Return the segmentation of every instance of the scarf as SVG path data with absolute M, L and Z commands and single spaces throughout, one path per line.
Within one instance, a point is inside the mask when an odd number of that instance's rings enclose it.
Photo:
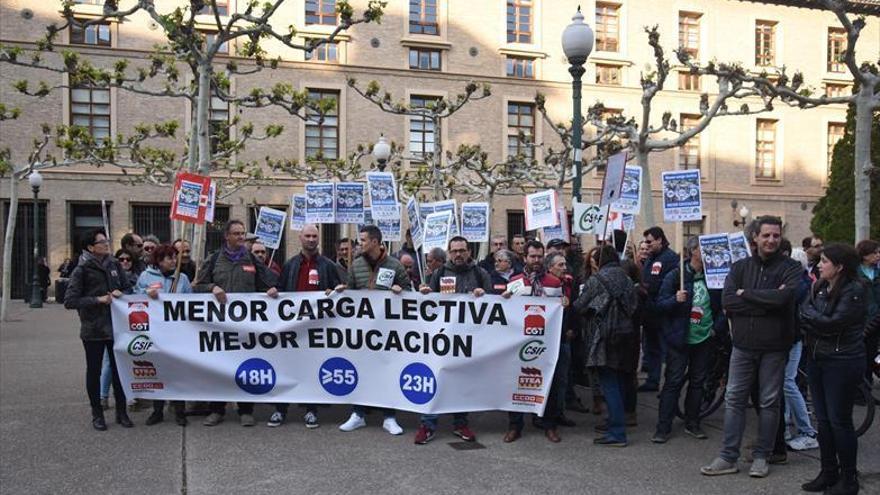
M 225 244 L 223 249 L 226 256 L 230 261 L 234 262 L 238 262 L 242 260 L 247 254 L 246 246 L 242 245 L 236 250 L 232 250 Z

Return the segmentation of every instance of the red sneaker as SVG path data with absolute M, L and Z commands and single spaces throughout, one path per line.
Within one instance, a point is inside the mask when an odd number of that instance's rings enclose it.
M 459 437 L 463 440 L 467 442 L 472 442 L 476 440 L 476 436 L 474 432 L 467 427 L 469 426 L 458 426 L 454 428 L 453 433 Z
M 421 425 L 418 430 L 415 436 L 414 443 L 419 445 L 423 445 L 429 443 L 433 439 L 435 435 L 434 431 L 430 429 L 425 425 Z

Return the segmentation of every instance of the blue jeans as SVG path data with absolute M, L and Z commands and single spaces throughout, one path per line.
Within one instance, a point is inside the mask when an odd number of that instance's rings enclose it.
M 856 472 L 858 443 L 853 424 L 853 406 L 857 391 L 864 375 L 865 359 L 861 356 L 857 359 L 842 359 L 808 360 L 808 379 L 817 421 L 821 463 L 822 471 L 835 471 L 839 468 L 844 472 Z
M 361 418 L 365 417 L 368 411 L 367 406 L 356 405 L 352 405 L 352 412 L 358 414 Z M 383 408 L 379 408 L 382 412 L 384 418 L 396 418 L 396 410 L 392 409 Z
M 109 396 L 109 392 L 112 381 L 112 375 L 108 350 L 105 349 L 103 356 L 103 360 L 100 378 L 100 395 L 101 399 L 107 399 Z
M 711 338 L 700 343 L 692 345 L 687 344 L 685 349 L 677 349 L 671 346 L 667 348 L 665 380 L 660 396 L 658 421 L 656 430 L 660 433 L 669 434 L 671 430 L 676 408 L 686 377 L 688 381 L 687 395 L 685 401 L 685 422 L 687 426 L 699 425 L 699 414 L 703 396 L 703 386 L 707 376 L 711 354 Z
M 431 430 L 436 430 L 438 422 L 439 415 L 433 414 L 425 414 L 421 416 L 420 423 Z M 468 424 L 468 413 L 453 413 L 453 427 L 467 426 Z
M 666 344 L 661 335 L 662 331 L 660 327 L 656 327 L 644 325 L 642 337 L 643 351 L 642 370 L 647 373 L 646 385 L 658 387 L 660 382 L 663 361 L 666 353 Z
M 606 437 L 615 441 L 626 442 L 625 421 L 625 417 L 623 397 L 624 383 L 626 374 L 607 367 L 600 367 L 598 371 L 600 384 L 605 398 L 608 414 L 608 421 L 607 419 L 608 430 Z
M 798 369 L 803 347 L 803 341 L 796 341 L 790 350 L 785 370 L 783 389 L 785 399 L 786 423 L 787 425 L 789 417 L 792 417 L 797 428 L 797 435 L 804 435 L 815 436 L 817 432 L 811 424 L 805 401 L 796 383 Z

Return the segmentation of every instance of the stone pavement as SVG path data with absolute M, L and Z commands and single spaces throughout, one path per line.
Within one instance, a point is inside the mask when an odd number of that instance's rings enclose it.
M 483 449 L 458 451 L 450 446 L 458 440 L 451 433 L 450 418 L 442 416 L 437 438 L 425 447 L 411 443 L 419 419 L 413 413 L 400 414 L 405 435 L 392 438 L 381 429 L 379 414 L 368 416 L 369 427 L 347 434 L 335 427 L 348 416 L 348 408 L 337 406 L 320 409 L 321 428 L 307 431 L 300 420 L 300 408 L 291 408 L 290 422 L 277 429 L 264 427 L 272 408 L 258 405 L 256 428 L 241 428 L 233 410 L 219 427 L 207 428 L 195 417 L 188 428 L 177 427 L 166 414 L 166 422 L 152 427 L 143 426 L 148 412 L 133 413 L 136 428 L 126 430 L 112 423 L 113 411 L 108 411 L 109 432 L 93 431 L 84 388 L 85 363 L 75 314 L 54 303 L 34 311 L 17 301 L 11 306 L 13 320 L 0 327 L 0 494 L 149 494 L 304 493 L 313 494 L 480 493 L 723 494 L 800 494 L 798 486 L 818 472 L 818 452 L 790 453 L 787 466 L 772 466 L 768 479 L 749 479 L 745 461 L 740 474 L 712 479 L 699 474 L 699 467 L 714 458 L 720 445 L 720 412 L 704 424 L 710 440 L 694 440 L 683 433 L 680 423 L 668 445 L 654 445 L 649 441 L 656 419 L 656 397 L 642 393 L 639 397 L 639 426 L 629 431 L 630 446 L 624 449 L 595 447 L 591 442 L 597 416 L 569 413 L 579 426 L 560 430 L 563 442 L 551 445 L 540 432 L 528 426 L 521 441 L 506 445 L 501 440 L 506 428 L 506 413 L 473 413 L 471 424 Z M 864 493 L 880 494 L 880 419 L 861 440 L 859 459 Z

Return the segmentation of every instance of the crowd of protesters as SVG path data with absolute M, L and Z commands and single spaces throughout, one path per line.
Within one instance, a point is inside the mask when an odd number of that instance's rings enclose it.
M 114 255 L 103 230 L 87 234 L 79 258 L 65 261 L 64 272 L 71 278 L 64 305 L 79 312 L 87 369 L 86 384 L 95 430 L 105 430 L 110 384 L 114 392 L 116 423 L 132 428 L 112 351 L 113 336 L 109 305 L 113 298 L 128 293 L 212 293 L 221 303 L 243 291 L 277 297 L 280 292 L 366 290 L 412 291 L 484 295 L 557 297 L 564 307 L 560 352 L 544 415 L 531 421 L 554 443 L 561 441 L 559 426 L 575 426 L 564 411 L 604 413 L 606 420 L 596 426 L 595 445 L 626 447 L 628 426 L 636 425 L 637 392 L 659 392 L 659 409 L 652 443 L 664 444 L 675 438 L 674 418 L 684 388 L 683 433 L 701 441 L 708 438 L 700 423 L 705 382 L 719 347 L 729 349 L 723 429 L 718 457 L 700 469 L 705 476 L 736 474 L 749 403 L 758 411 L 758 437 L 752 448 L 749 476 L 767 477 L 770 465 L 786 462 L 786 450 L 820 449 L 821 472 L 802 487 L 804 491 L 837 494 L 857 493 L 857 442 L 852 419 L 859 383 L 870 378 L 880 331 L 880 243 L 865 239 L 856 245 L 826 244 L 817 236 L 808 236 L 796 250 L 784 237 L 779 217 L 766 216 L 755 219 L 746 230 L 752 255 L 733 264 L 722 289 L 709 288 L 697 237 L 686 239 L 682 255 L 675 253 L 661 227 L 648 228 L 637 246 L 616 237 L 586 252 L 558 238 L 545 244 L 519 235 L 491 237 L 488 254 L 478 261 L 465 237 L 452 237 L 446 249 L 431 249 L 420 259 L 409 236 L 399 251 L 393 254 L 376 226 L 363 226 L 357 239 L 339 239 L 333 253 L 319 254 L 319 231 L 315 225 L 305 225 L 299 234 L 301 251 L 281 265 L 267 257 L 266 245 L 247 232 L 243 222 L 231 219 L 224 229 L 224 244 L 197 268 L 186 239 L 165 243 L 151 235 L 126 234 Z M 413 442 L 425 445 L 435 437 L 440 417 L 423 414 Z M 452 432 L 465 441 L 476 441 L 466 410 L 452 415 Z M 524 434 L 525 414 L 509 413 L 504 443 L 514 442 Z M 350 417 L 338 429 L 349 432 L 366 426 L 367 408 L 354 404 Z M 205 427 L 223 422 L 227 404 L 219 402 L 205 405 Z M 267 426 L 277 428 L 287 421 L 289 404 L 275 404 Z M 255 426 L 254 403 L 237 403 L 240 425 Z M 392 435 L 403 434 L 394 410 L 383 410 L 383 428 Z M 816 423 L 811 422 L 797 369 L 805 369 Z M 319 426 L 317 405 L 305 405 L 304 424 L 311 429 Z M 155 401 L 146 425 L 163 422 L 165 402 Z M 170 404 L 177 424 L 187 425 L 184 402 Z M 593 408 L 584 407 L 574 385 L 590 387 Z M 638 383 L 638 369 L 646 375 L 642 385 Z

